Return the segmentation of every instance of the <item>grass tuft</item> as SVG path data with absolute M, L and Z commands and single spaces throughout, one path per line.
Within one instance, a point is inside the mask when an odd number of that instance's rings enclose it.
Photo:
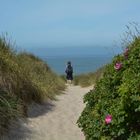
M 74 77 L 74 85 L 79 85 L 83 87 L 86 87 L 91 85 L 96 84 L 97 81 L 102 77 L 104 70 L 105 66 L 104 66 L 100 68 L 95 72 L 91 72 L 86 74 L 81 74 Z
M 48 99 L 54 99 L 54 96 L 64 90 L 65 86 L 63 79 L 51 71 L 51 70 L 47 64 L 39 58 L 31 54 L 24 52 L 18 53 L 12 48 L 10 43 L 7 43 L 6 39 L 2 37 L 0 37 L 0 135 L 2 135 L 8 127 L 10 123 L 14 118 L 27 116 L 27 108 L 29 104 L 33 102 L 40 103 Z

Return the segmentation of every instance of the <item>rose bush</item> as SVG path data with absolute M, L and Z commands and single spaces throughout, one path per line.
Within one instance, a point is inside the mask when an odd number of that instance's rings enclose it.
M 85 95 L 84 100 L 86 106 L 78 120 L 78 124 L 82 129 L 84 133 L 87 140 L 125 140 L 129 139 L 140 140 L 140 37 L 136 37 L 133 42 L 125 47 L 127 48 L 123 53 L 119 55 L 114 57 L 111 63 L 106 66 L 105 71 L 103 77 L 99 80 L 95 86 L 95 88 Z M 126 58 L 127 55 L 127 60 Z

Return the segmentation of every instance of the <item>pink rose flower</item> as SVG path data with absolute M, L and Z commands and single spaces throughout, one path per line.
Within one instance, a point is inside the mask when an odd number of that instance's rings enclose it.
M 107 115 L 105 118 L 105 123 L 107 124 L 111 123 L 112 119 L 112 116 L 111 115 Z
M 126 54 L 128 54 L 129 50 L 127 47 L 124 52 Z
M 116 70 L 120 70 L 122 67 L 122 63 L 121 62 L 117 62 L 114 67 Z
M 127 47 L 124 52 L 125 59 L 126 57 L 127 59 L 129 50 Z

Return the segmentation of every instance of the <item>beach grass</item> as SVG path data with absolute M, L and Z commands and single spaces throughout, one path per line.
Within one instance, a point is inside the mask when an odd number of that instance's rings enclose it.
M 104 70 L 104 68 L 105 66 L 102 67 L 97 70 L 97 71 L 84 74 L 82 74 L 74 76 L 74 82 L 73 80 L 74 85 L 79 85 L 83 87 L 87 87 L 91 85 L 93 85 L 102 77 Z
M 11 121 L 12 120 L 18 117 L 22 117 L 27 116 L 27 109 L 29 104 L 33 102 L 40 103 L 47 100 L 48 99 L 54 99 L 56 94 L 62 93 L 60 92 L 65 89 L 65 83 L 62 78 L 61 78 L 53 72 L 51 70 L 47 64 L 39 58 L 33 55 L 26 52 L 23 52 L 17 53 L 15 49 L 13 49 L 12 44 L 4 37 L 0 37 L 0 135 L 2 135 L 7 130 L 9 125 Z

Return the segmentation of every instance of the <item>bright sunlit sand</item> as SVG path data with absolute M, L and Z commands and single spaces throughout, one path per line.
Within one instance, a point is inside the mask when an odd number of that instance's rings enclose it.
M 83 103 L 83 96 L 94 87 L 91 86 L 86 88 L 82 88 L 79 86 L 77 86 L 69 85 L 64 94 L 57 96 L 56 101 L 52 101 L 49 103 L 45 103 L 41 105 L 35 105 L 30 108 L 29 113 L 29 118 L 28 118 L 26 123 L 22 122 L 22 126 L 21 123 L 17 129 L 12 130 L 11 135 L 11 140 L 20 139 L 23 138 L 23 134 L 25 133 L 25 139 L 32 140 L 84 140 L 85 138 L 83 134 L 76 124 L 77 120 L 85 106 Z M 12 136 L 14 136 L 14 139 L 13 138 Z

